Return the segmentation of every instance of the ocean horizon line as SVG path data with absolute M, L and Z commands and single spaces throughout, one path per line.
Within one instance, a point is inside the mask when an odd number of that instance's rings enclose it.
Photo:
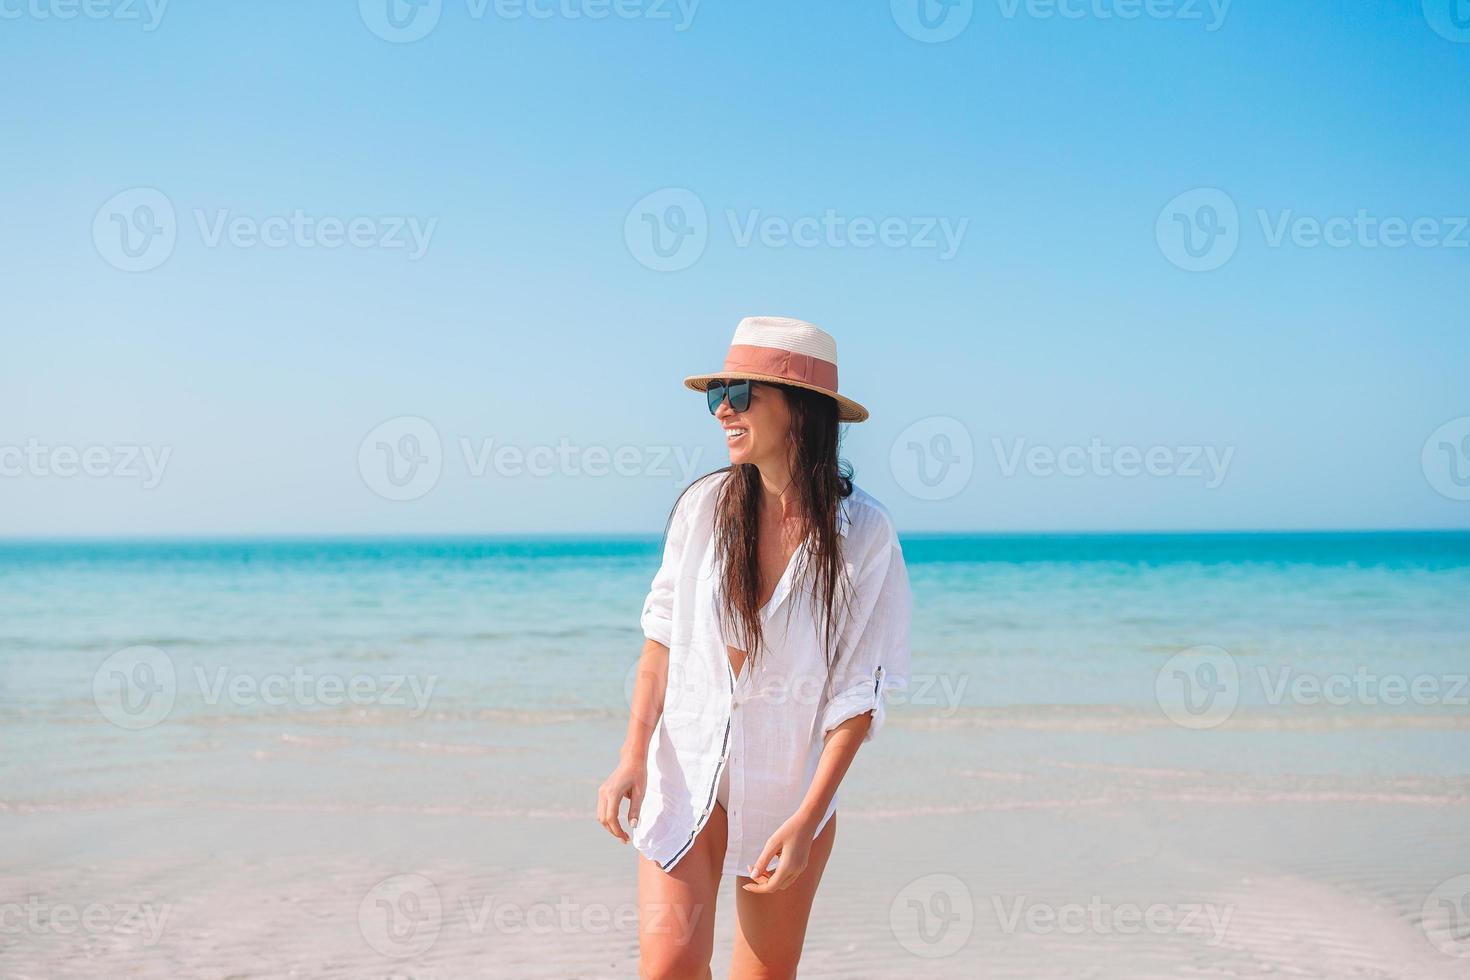
M 0 535 L 0 548 L 8 545 L 192 543 L 311 543 L 529 541 L 643 541 L 662 538 L 662 529 L 641 531 L 588 530 L 584 531 L 394 531 L 352 532 L 330 531 L 281 532 L 203 532 Z M 988 529 L 897 529 L 901 539 L 927 539 L 1175 538 L 1288 537 L 1398 537 L 1470 536 L 1470 527 L 1386 528 L 1073 529 L 1034 529 L 1012 530 Z

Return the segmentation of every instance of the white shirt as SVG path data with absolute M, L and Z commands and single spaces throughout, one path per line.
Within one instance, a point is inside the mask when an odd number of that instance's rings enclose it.
M 640 623 L 646 636 L 669 647 L 669 675 L 663 710 L 649 743 L 646 791 L 639 823 L 630 836 L 636 849 L 668 871 L 687 853 L 714 807 L 723 766 L 731 765 L 725 874 L 748 874 L 773 832 L 796 813 L 814 777 L 827 732 L 849 718 L 870 710 L 874 713 L 863 742 L 871 741 L 883 725 L 885 689 L 908 686 L 911 597 L 903 554 L 888 510 L 859 487 L 839 503 L 838 527 L 849 584 L 840 584 L 834 614 L 838 621 L 834 665 L 829 679 L 821 631 L 822 612 L 812 612 L 810 574 L 798 591 L 793 585 L 794 570 L 808 545 L 799 546 L 761 614 L 766 644 L 756 658 L 747 657 L 737 683 L 731 667 L 716 605 L 718 579 L 713 524 L 717 493 L 727 473 L 703 477 L 682 497 L 669 527 L 662 560 L 644 605 Z M 819 835 L 837 808 L 836 794 L 813 835 Z M 852 598 L 844 608 L 844 587 Z

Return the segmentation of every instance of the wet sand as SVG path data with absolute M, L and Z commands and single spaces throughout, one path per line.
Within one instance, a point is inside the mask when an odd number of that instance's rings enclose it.
M 1282 728 L 1243 717 L 1216 733 L 1178 732 L 1141 716 L 1097 722 L 1078 712 L 994 712 L 940 719 L 894 711 L 884 739 L 864 748 L 845 786 L 836 846 L 812 916 L 802 977 L 1155 977 L 1446 978 L 1470 976 L 1470 806 L 1470 779 L 1421 745 L 1426 723 L 1438 751 L 1466 737 L 1458 716 L 1340 731 L 1326 722 Z M 288 733 L 262 720 L 199 733 L 193 753 L 146 755 L 119 781 L 116 765 L 85 766 L 0 802 L 0 839 L 4 839 L 0 976 L 630 978 L 637 975 L 636 855 L 594 823 L 592 800 L 622 734 L 617 716 L 571 712 L 533 723 L 441 717 L 411 731 L 328 716 Z M 727 878 L 716 910 L 715 976 L 725 976 L 734 929 L 734 879 Z M 1341 759 L 1362 738 L 1379 748 Z

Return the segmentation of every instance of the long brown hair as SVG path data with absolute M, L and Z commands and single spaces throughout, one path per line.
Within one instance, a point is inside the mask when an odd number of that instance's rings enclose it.
M 798 565 L 793 569 L 792 596 L 806 596 L 817 605 L 829 666 L 831 662 L 837 618 L 834 611 L 845 570 L 838 527 L 840 501 L 853 493 L 852 467 L 839 458 L 840 438 L 837 402 L 828 396 L 799 387 L 765 383 L 783 393 L 789 406 L 792 447 L 791 477 L 805 525 L 807 549 L 798 548 Z M 716 504 L 714 526 L 716 561 L 721 568 L 718 608 L 727 637 L 754 663 L 762 648 L 758 530 L 762 487 L 758 468 L 753 464 L 730 464 L 699 479 L 726 473 Z M 794 601 L 787 606 L 788 618 Z

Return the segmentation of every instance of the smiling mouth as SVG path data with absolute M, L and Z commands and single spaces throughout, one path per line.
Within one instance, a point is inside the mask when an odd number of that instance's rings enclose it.
M 733 442 L 745 436 L 749 430 L 742 428 L 732 428 L 726 430 L 726 435 L 727 443 Z

